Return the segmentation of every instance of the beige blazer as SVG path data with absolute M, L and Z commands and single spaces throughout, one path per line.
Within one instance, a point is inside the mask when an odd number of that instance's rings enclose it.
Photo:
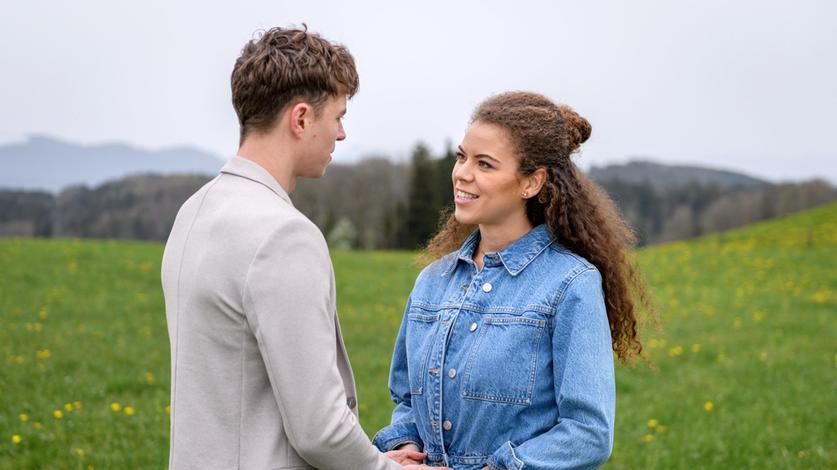
M 333 270 L 324 238 L 318 228 L 292 205 L 289 195 L 265 169 L 250 160 L 234 156 L 218 175 L 188 199 L 179 211 L 165 249 L 161 271 L 171 349 L 171 392 L 170 469 L 401 469 L 373 447 L 358 422 L 355 385 L 336 314 Z

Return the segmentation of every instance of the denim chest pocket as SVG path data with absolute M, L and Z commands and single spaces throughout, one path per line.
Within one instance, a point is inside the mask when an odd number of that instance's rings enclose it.
M 413 396 L 422 394 L 426 376 L 427 362 L 435 334 L 440 324 L 440 313 L 417 313 L 409 312 L 408 317 L 408 328 L 406 338 L 406 347 L 408 362 L 408 372 L 410 384 L 410 391 Z
M 530 405 L 534 386 L 538 360 L 539 343 L 545 329 L 546 321 L 542 319 L 506 316 L 485 316 L 480 326 L 481 330 L 468 356 L 462 386 L 462 396 L 467 398 L 519 405 Z

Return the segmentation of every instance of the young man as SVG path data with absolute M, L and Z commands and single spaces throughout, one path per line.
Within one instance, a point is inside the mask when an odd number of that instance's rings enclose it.
M 357 90 L 359 80 L 349 51 L 305 30 L 273 28 L 245 46 L 232 72 L 232 99 L 240 124 L 240 149 L 219 174 L 185 202 L 177 216 L 163 255 L 162 278 L 172 357 L 170 469 L 403 469 L 392 460 L 407 464 L 423 460 L 424 453 L 403 450 L 383 455 L 372 446 L 358 423 L 355 386 L 335 310 L 335 282 L 326 243 L 315 225 L 294 208 L 288 196 L 298 177 L 321 177 L 337 142 L 346 138 L 341 122 L 348 100 Z

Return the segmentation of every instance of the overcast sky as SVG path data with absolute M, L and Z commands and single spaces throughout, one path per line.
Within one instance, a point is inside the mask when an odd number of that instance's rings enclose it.
M 3 2 L 0 20 L 0 141 L 17 141 L 30 134 L 46 134 L 85 144 L 120 141 L 152 149 L 183 145 L 195 146 L 226 158 L 237 149 L 238 125 L 230 103 L 229 74 L 243 44 L 260 29 L 306 22 L 311 30 L 347 45 L 356 58 L 361 82 L 360 92 L 350 104 L 346 124 L 348 139 L 337 146 L 335 161 L 349 161 L 372 153 L 404 158 L 419 139 L 440 152 L 448 140 L 459 143 L 474 105 L 493 93 L 515 89 L 535 90 L 574 107 L 593 124 L 593 135 L 577 161 L 584 167 L 642 157 L 670 163 L 691 163 L 730 169 L 776 180 L 822 177 L 837 181 L 837 1 L 610 1 L 604 2 L 462 1 L 383 2 L 261 1 L 81 1 L 32 1 Z

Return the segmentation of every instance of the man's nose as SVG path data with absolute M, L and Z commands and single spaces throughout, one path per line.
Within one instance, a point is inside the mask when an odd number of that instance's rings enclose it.
M 338 133 L 336 139 L 337 141 L 341 141 L 345 140 L 346 136 L 346 133 L 343 127 L 342 122 L 339 126 Z

